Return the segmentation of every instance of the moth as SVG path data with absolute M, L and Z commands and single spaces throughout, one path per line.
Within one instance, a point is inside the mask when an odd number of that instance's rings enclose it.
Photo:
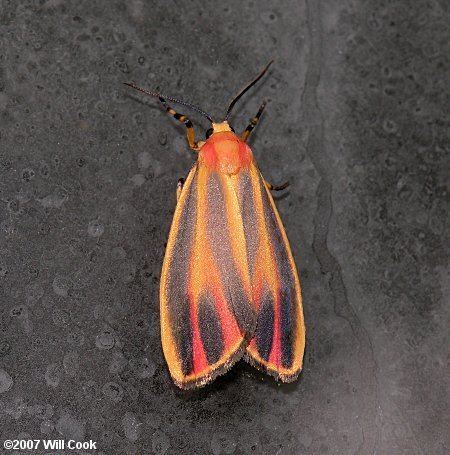
M 269 70 L 271 63 L 231 101 L 223 121 L 215 122 L 210 115 L 191 103 L 140 88 L 132 83 L 125 84 L 146 94 L 158 98 L 167 112 L 186 127 L 188 145 L 198 156 L 186 179 L 179 179 L 176 192 L 177 203 L 163 263 L 160 286 L 160 310 L 162 347 L 172 379 L 178 387 L 185 389 L 203 386 L 225 372 L 241 358 L 285 383 L 295 380 L 301 371 L 305 342 L 305 331 L 300 284 L 296 267 L 286 234 L 270 191 L 284 189 L 289 185 L 274 186 L 264 179 L 247 142 L 266 105 L 264 102 L 243 133 L 238 136 L 228 121 L 235 103 Z M 203 141 L 196 141 L 192 121 L 168 105 L 168 101 L 190 108 L 207 118 L 212 123 Z

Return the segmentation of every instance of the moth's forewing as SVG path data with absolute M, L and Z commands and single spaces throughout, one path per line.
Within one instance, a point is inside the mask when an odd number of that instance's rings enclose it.
M 235 184 L 230 176 L 213 172 L 198 162 L 188 176 L 178 201 L 169 237 L 162 271 L 160 292 L 161 330 L 163 349 L 172 378 L 179 387 L 186 388 L 201 386 L 223 373 L 242 356 L 255 328 L 256 316 L 251 304 L 252 292 L 246 254 L 244 229 Z
M 249 173 L 242 185 L 242 209 L 248 254 L 248 258 L 253 290 L 253 301 L 258 313 L 255 335 L 246 351 L 246 360 L 282 381 L 289 382 L 295 380 L 301 370 L 305 343 L 305 331 L 300 284 L 295 264 L 285 231 L 272 197 L 256 165 L 252 164 Z

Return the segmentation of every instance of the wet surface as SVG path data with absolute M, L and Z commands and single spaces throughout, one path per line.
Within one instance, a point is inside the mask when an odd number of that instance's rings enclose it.
M 443 454 L 449 452 L 448 377 L 449 316 L 446 241 L 447 208 L 446 167 L 449 149 L 448 80 L 448 4 L 443 1 L 373 1 L 201 2 L 157 1 L 71 2 L 51 1 L 3 2 L 0 13 L 0 420 L 0 439 L 73 439 L 98 441 L 96 454 L 249 454 L 341 454 L 354 453 Z M 267 78 L 238 104 L 231 121 L 237 131 L 243 130 L 264 99 L 271 100 L 250 144 L 267 179 L 276 185 L 290 179 L 291 187 L 276 197 L 300 272 L 307 328 L 307 347 L 304 372 L 295 384 L 280 385 L 245 364 L 238 364 L 228 374 L 200 391 L 181 392 L 171 383 L 161 351 L 159 332 L 158 285 L 165 244 L 175 204 L 177 178 L 186 176 L 195 158 L 186 145 L 183 127 L 165 115 L 157 103 L 121 86 L 128 81 L 188 100 L 220 119 L 231 97 L 272 58 L 276 60 Z M 209 125 L 198 114 L 189 114 L 201 138 Z

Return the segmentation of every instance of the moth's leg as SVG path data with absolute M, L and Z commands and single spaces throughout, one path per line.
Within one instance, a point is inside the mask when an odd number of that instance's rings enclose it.
M 252 131 L 258 123 L 262 113 L 266 105 L 266 101 L 264 101 L 258 111 L 256 115 L 250 121 L 250 123 L 245 130 L 241 135 L 241 140 L 245 141 L 246 142 L 250 135 Z
M 177 203 L 179 199 L 185 182 L 185 180 L 184 178 L 180 178 L 177 183 L 176 196 L 176 197 Z
M 190 148 L 195 151 L 199 151 L 199 146 L 195 139 L 195 134 L 192 122 L 188 119 L 185 115 L 177 113 L 174 109 L 169 106 L 166 101 L 163 97 L 158 97 L 160 101 L 168 113 L 176 119 L 185 125 L 187 130 L 187 140 Z
M 277 186 L 273 185 L 266 181 L 264 181 L 266 186 L 269 190 L 278 191 L 282 190 L 286 188 L 290 185 L 290 182 L 288 181 L 281 185 Z

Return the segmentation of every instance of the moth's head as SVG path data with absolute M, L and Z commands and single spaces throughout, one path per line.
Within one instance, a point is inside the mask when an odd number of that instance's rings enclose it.
M 222 121 L 224 122 L 216 123 L 212 122 L 212 126 L 207 130 L 205 134 L 205 138 L 207 139 L 212 135 L 217 133 L 226 132 L 231 132 L 235 133 L 235 131 L 233 127 L 229 124 L 227 120 Z

